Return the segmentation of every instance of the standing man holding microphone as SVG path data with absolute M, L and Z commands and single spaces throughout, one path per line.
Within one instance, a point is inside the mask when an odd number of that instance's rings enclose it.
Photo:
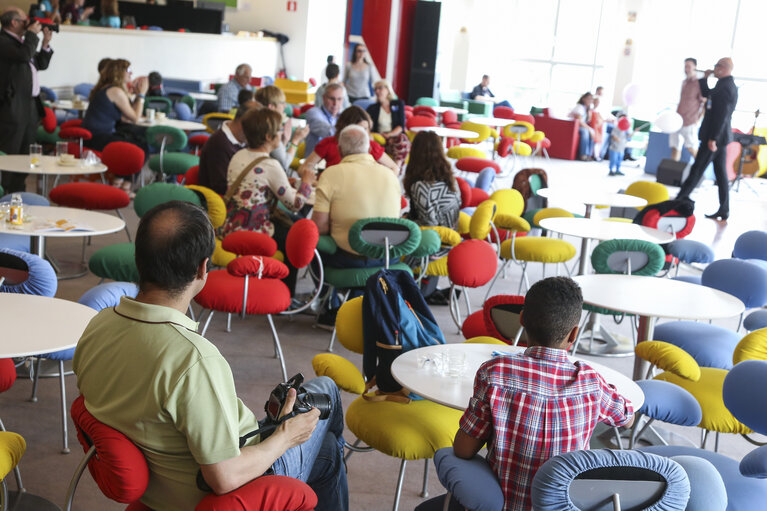
M 53 52 L 49 45 L 53 32 L 47 27 L 43 27 L 39 21 L 29 22 L 26 13 L 17 7 L 9 7 L 0 14 L 0 114 L 0 151 L 11 154 L 20 154 L 29 152 L 29 145 L 35 141 L 36 130 L 40 119 L 44 114 L 42 103 L 39 97 L 40 89 L 38 71 L 48 67 Z M 6 193 L 24 190 L 27 174 L 6 172 L 2 175 L 2 185 Z M 43 34 L 41 51 L 37 51 L 41 30 Z
M 702 96 L 706 99 L 705 113 L 700 127 L 698 136 L 701 143 L 687 179 L 683 182 L 677 199 L 687 198 L 699 183 L 706 167 L 713 160 L 715 178 L 719 191 L 719 199 L 720 205 L 718 211 L 705 217 L 727 221 L 729 214 L 729 184 L 726 171 L 726 147 L 732 140 L 731 117 L 737 103 L 738 93 L 732 75 L 733 63 L 730 58 L 721 58 L 716 64 L 713 70 L 706 70 L 703 77 L 699 81 Z M 719 80 L 713 89 L 708 88 L 707 79 L 712 73 Z

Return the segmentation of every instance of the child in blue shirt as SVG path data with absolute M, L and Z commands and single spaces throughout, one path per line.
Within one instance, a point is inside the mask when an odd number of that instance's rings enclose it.
M 623 113 L 619 117 L 616 128 L 612 130 L 609 143 L 609 176 L 624 175 L 620 170 L 621 163 L 623 159 L 624 152 L 627 142 L 630 137 L 629 129 L 630 125 L 629 119 Z

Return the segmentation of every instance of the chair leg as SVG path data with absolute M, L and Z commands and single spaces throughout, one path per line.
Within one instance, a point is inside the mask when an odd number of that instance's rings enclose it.
M 460 330 L 462 325 L 460 314 L 458 307 L 458 301 L 456 297 L 455 289 L 455 285 L 451 284 L 449 299 L 449 308 L 451 315 L 451 317 L 458 328 L 460 334 Z
M 228 313 L 227 320 L 226 332 L 229 333 L 231 332 L 231 324 L 232 314 L 230 313 Z
M 403 484 L 407 460 L 403 459 L 401 463 L 398 479 L 395 496 L 393 507 L 393 511 L 398 511 L 398 508 L 400 500 L 402 487 Z
M 132 242 L 132 238 L 126 221 L 124 230 L 125 230 L 127 237 L 129 242 Z M 119 218 L 125 221 L 124 217 L 119 209 L 115 210 Z
M 188 314 L 189 314 L 191 319 L 194 320 L 195 320 L 195 316 L 194 311 L 190 303 L 188 307 Z
M 29 401 L 34 402 L 38 402 L 37 395 L 37 391 L 39 374 L 40 370 L 41 358 L 37 358 L 35 365 L 34 371 L 33 382 L 32 394 Z
M 720 433 L 717 431 L 715 434 L 715 443 L 714 452 L 718 452 L 719 442 Z
M 280 361 L 283 378 L 283 382 L 288 380 L 286 368 L 284 358 L 281 347 L 279 339 L 273 320 L 272 315 L 268 313 L 267 318 L 271 328 L 274 342 L 274 346 Z
M 467 308 L 467 317 L 472 314 L 472 309 L 470 301 L 468 295 L 468 288 L 464 287 L 463 286 L 462 290 L 465 300 Z
M 573 344 L 570 354 L 574 356 L 577 352 L 578 347 L 581 339 L 582 333 L 587 323 L 591 313 L 587 312 L 584 319 L 575 341 Z
M 337 332 L 335 326 L 332 332 L 330 341 L 327 349 L 328 353 L 333 351 L 333 347 Z
M 507 263 L 508 265 L 509 260 L 505 260 L 502 265 L 498 272 L 497 271 L 495 275 L 491 281 L 484 298 L 483 303 L 488 300 L 493 287 L 496 281 L 502 273 L 505 278 L 505 274 Z
M 620 431 L 618 427 L 612 427 L 613 430 L 618 450 L 624 450 L 622 439 Z
M 444 504 L 442 510 L 443 511 L 449 511 L 450 505 L 450 503 L 452 499 L 452 493 L 448 491 L 445 497 Z
M 425 461 L 423 478 L 423 482 L 422 491 L 420 495 L 422 498 L 426 498 L 429 496 L 428 487 L 429 469 L 429 465 L 430 459 L 426 458 Z
M 702 430 L 701 445 L 701 449 L 705 449 L 705 447 L 709 432 L 709 430 Z
M 66 403 L 66 394 L 64 368 L 64 361 L 60 359 L 59 364 L 60 390 L 61 394 L 61 411 L 62 429 L 63 443 L 62 454 L 69 454 L 70 450 L 68 446 L 68 429 Z
M 203 326 L 203 328 L 200 335 L 204 337 L 206 333 L 211 321 L 215 311 L 211 309 L 207 318 Z M 205 309 L 203 309 L 200 314 L 201 320 L 203 315 L 204 315 Z

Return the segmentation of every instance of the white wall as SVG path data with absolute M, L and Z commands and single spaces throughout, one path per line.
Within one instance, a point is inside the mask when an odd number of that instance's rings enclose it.
M 276 64 L 277 44 L 273 39 L 242 38 L 229 35 L 219 35 L 110 29 L 92 27 L 62 26 L 60 33 L 54 35 L 51 45 L 55 52 L 48 69 L 40 74 L 41 84 L 50 87 L 67 87 L 83 82 L 95 83 L 97 79 L 97 63 L 104 57 L 124 58 L 131 61 L 134 76 L 144 75 L 156 69 L 165 77 L 191 79 L 214 82 L 225 81 L 239 63 L 246 62 L 252 66 L 254 76 L 272 74 Z

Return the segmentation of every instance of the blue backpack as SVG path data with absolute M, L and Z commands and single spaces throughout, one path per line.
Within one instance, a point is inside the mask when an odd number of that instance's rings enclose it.
M 446 343 L 444 337 L 411 274 L 403 270 L 382 270 L 367 279 L 363 301 L 363 331 L 364 335 L 363 368 L 368 390 L 376 385 L 381 399 L 401 400 L 408 401 L 401 385 L 392 377 L 390 367 L 395 358 L 407 351 L 420 347 Z M 415 394 L 409 397 L 419 399 Z

